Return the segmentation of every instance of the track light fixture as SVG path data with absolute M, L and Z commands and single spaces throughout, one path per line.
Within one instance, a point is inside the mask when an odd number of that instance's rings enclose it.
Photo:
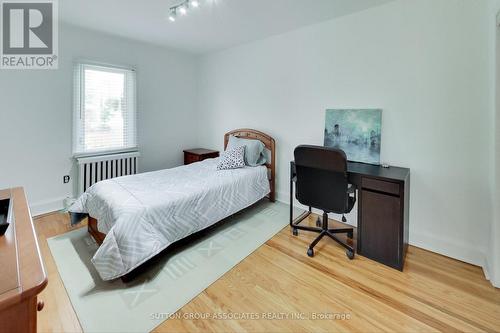
M 169 19 L 170 21 L 175 22 L 177 17 L 177 13 L 178 13 L 182 15 L 186 15 L 188 11 L 189 8 L 198 8 L 200 5 L 200 0 L 185 0 L 180 3 L 171 7 L 170 8 Z
M 172 10 L 171 8 L 169 16 L 169 20 L 172 22 L 175 22 L 176 20 L 177 12 L 176 14 L 176 9 L 174 9 Z
M 187 14 L 187 10 L 186 5 L 180 5 L 182 6 L 178 7 L 178 11 L 179 9 L 180 14 L 185 15 Z

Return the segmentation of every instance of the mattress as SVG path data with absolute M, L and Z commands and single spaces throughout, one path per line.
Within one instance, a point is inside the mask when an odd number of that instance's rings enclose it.
M 72 213 L 82 213 L 87 214 L 98 220 L 98 230 L 108 235 L 93 257 L 92 262 L 102 279 L 109 280 L 117 278 L 126 274 L 163 250 L 169 245 L 209 226 L 257 202 L 270 192 L 266 166 L 251 167 L 229 170 L 216 170 L 218 158 L 179 167 L 101 181 L 89 188 L 68 210 Z

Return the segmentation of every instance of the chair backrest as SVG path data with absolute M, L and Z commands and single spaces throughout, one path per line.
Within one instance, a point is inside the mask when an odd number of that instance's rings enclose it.
M 296 198 L 301 204 L 317 208 L 327 212 L 331 212 L 340 214 L 345 213 L 347 209 L 348 195 L 347 158 L 343 150 L 328 147 L 307 145 L 301 145 L 295 148 L 294 153 L 296 173 Z

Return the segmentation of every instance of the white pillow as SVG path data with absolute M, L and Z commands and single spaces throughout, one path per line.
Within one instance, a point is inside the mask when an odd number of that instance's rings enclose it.
M 236 137 L 231 135 L 227 146 L 227 150 L 234 148 L 238 146 L 245 146 L 245 152 L 244 157 L 246 165 L 251 166 L 257 166 L 262 165 L 266 163 L 266 158 L 264 152 L 265 146 L 260 140 L 252 139 L 245 139 Z
M 245 150 L 245 146 L 240 146 L 225 151 L 222 153 L 217 166 L 217 170 L 226 170 L 240 168 L 245 167 L 244 154 Z

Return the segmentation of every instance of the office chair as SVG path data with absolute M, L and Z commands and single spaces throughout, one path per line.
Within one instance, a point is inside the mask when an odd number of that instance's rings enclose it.
M 336 237 L 335 234 L 343 233 L 347 233 L 348 238 L 353 239 L 353 228 L 328 229 L 328 213 L 342 214 L 344 223 L 346 221 L 344 214 L 349 213 L 352 209 L 356 201 L 356 192 L 354 187 L 349 185 L 347 174 L 347 161 L 346 154 L 342 150 L 328 147 L 307 145 L 300 145 L 294 149 L 296 180 L 296 198 L 301 204 L 323 210 L 322 224 L 318 216 L 317 226 L 321 225 L 320 228 L 301 226 L 297 224 L 293 225 L 293 235 L 298 236 L 298 230 L 305 230 L 319 233 L 319 235 L 309 246 L 307 253 L 309 257 L 314 257 L 314 247 L 324 236 L 328 236 L 345 248 L 347 257 L 352 260 L 354 257 L 354 249 Z

